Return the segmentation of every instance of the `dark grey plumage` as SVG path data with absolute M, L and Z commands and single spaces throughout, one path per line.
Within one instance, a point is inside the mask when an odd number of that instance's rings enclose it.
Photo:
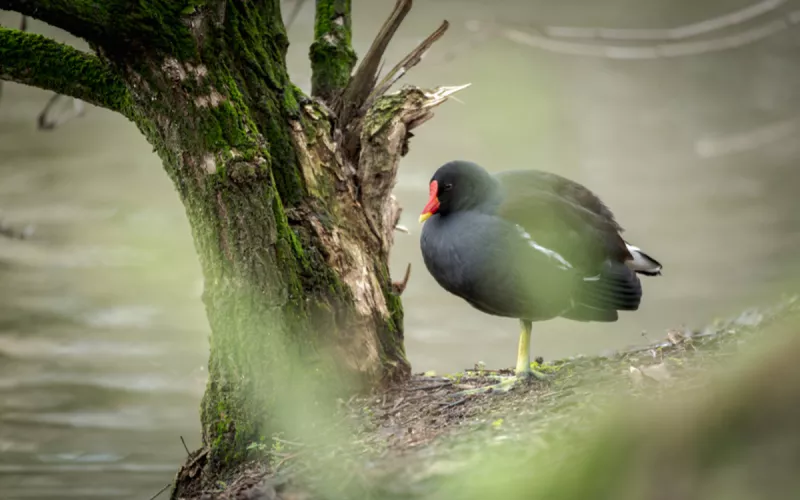
M 642 288 L 637 273 L 648 275 L 660 274 L 661 264 L 624 241 L 620 234 L 622 230 L 610 209 L 586 187 L 555 174 L 533 170 L 504 172 L 493 175 L 474 163 L 455 160 L 440 167 L 431 179 L 436 189 L 431 202 L 437 206 L 422 228 L 421 247 L 426 268 L 440 285 L 485 313 L 531 321 L 538 321 L 559 317 L 580 321 L 616 321 L 620 310 L 637 311 L 642 297 Z

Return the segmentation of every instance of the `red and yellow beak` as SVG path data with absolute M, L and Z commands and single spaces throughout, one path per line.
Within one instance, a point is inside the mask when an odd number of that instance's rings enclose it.
M 421 223 L 425 221 L 439 210 L 439 201 L 437 196 L 438 190 L 438 184 L 435 180 L 430 183 L 429 199 L 423 210 L 423 211 L 419 218 L 419 222 Z

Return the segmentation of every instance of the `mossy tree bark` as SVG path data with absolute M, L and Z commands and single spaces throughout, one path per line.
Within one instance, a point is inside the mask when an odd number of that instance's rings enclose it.
M 310 377 L 338 377 L 364 385 L 405 378 L 410 371 L 403 349 L 403 320 L 398 288 L 390 280 L 387 262 L 400 209 L 391 195 L 399 160 L 406 153 L 410 129 L 429 118 L 432 110 L 457 88 L 426 91 L 410 87 L 383 97 L 386 88 L 375 89 L 378 60 L 412 2 L 401 0 L 356 74 L 350 76 L 356 58 L 350 44 L 350 0 L 317 0 L 316 38 L 311 50 L 315 96 L 307 97 L 290 82 L 284 62 L 288 43 L 277 0 L 108 1 L 99 3 L 82 0 L 0 0 L 0 8 L 39 19 L 87 40 L 95 53 L 85 53 L 35 34 L 0 27 L 0 78 L 58 92 L 121 113 L 135 123 L 159 155 L 185 206 L 205 280 L 204 300 L 211 326 L 209 380 L 201 413 L 207 461 L 216 469 L 231 467 L 244 458 L 246 445 L 271 431 L 277 398 Z

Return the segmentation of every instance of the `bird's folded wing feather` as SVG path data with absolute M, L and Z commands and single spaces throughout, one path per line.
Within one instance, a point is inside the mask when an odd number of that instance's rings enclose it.
M 570 263 L 574 270 L 588 274 L 596 272 L 607 259 L 620 263 L 631 258 L 625 243 L 620 234 L 620 230 L 611 213 L 591 192 L 575 183 L 568 184 L 548 182 L 539 183 L 524 176 L 505 176 L 501 180 L 506 195 L 501 203 L 495 208 L 495 215 L 524 229 L 524 235 L 540 250 L 544 249 L 555 253 Z M 550 177 L 541 177 L 549 181 Z

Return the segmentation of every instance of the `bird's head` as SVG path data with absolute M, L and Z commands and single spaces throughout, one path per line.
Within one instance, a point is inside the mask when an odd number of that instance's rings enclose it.
M 431 179 L 429 185 L 429 199 L 419 219 L 422 223 L 434 214 L 446 215 L 452 212 L 467 210 L 471 209 L 487 201 L 495 186 L 495 181 L 487 171 L 475 163 L 464 161 L 451 161 L 438 168 Z

